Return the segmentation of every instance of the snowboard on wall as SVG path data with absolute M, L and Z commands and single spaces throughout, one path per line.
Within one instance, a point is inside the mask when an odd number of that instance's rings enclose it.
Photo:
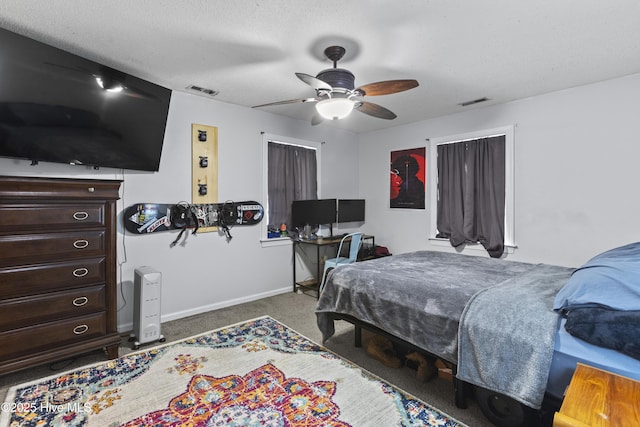
M 173 204 L 162 204 L 142 203 L 131 205 L 125 209 L 123 214 L 125 230 L 135 234 L 142 234 L 187 228 L 196 230 L 200 228 L 211 227 L 221 227 L 227 229 L 233 226 L 256 225 L 262 220 L 264 213 L 262 205 L 255 201 L 243 201 L 241 202 L 232 202 L 201 204 L 189 204 L 185 203 Z

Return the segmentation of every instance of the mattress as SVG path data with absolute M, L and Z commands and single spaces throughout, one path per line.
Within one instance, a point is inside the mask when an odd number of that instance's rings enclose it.
M 418 251 L 342 266 L 333 270 L 327 277 L 327 281 L 316 307 L 318 325 L 325 341 L 334 334 L 333 314 L 348 315 L 381 329 L 436 356 L 457 364 L 457 342 L 459 321 L 465 306 L 471 297 L 481 290 L 522 275 L 537 266 L 531 264 L 432 251 Z

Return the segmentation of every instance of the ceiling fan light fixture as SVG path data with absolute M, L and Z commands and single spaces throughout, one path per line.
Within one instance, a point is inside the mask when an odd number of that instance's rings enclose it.
M 317 112 L 324 118 L 330 120 L 337 120 L 345 118 L 350 114 L 354 107 L 354 103 L 351 99 L 345 98 L 332 98 L 319 101 L 316 105 Z

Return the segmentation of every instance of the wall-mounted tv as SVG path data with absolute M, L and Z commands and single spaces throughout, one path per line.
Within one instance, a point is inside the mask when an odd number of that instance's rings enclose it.
M 365 199 L 338 199 L 337 204 L 337 223 L 356 222 L 365 222 Z
M 314 226 L 332 224 L 336 222 L 336 199 L 319 199 L 315 200 L 297 200 L 292 202 L 292 227 L 303 227 L 306 225 L 310 225 Z
M 40 161 L 148 171 L 157 171 L 159 167 L 171 93 L 169 89 L 9 31 L 0 28 L 0 157 L 29 159 L 34 164 Z

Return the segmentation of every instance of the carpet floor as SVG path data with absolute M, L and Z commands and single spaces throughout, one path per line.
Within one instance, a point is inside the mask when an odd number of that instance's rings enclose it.
M 299 293 L 286 293 L 280 295 L 168 322 L 162 323 L 162 333 L 168 342 L 177 341 L 229 325 L 264 316 L 269 316 L 317 343 L 321 343 L 321 335 L 315 323 L 314 309 L 316 301 L 314 297 Z M 324 344 L 330 351 L 354 363 L 400 389 L 447 414 L 457 420 L 470 426 L 487 427 L 493 425 L 485 419 L 473 399 L 468 399 L 469 407 L 461 410 L 454 405 L 453 383 L 441 378 L 436 378 L 426 382 L 420 381 L 416 376 L 416 371 L 406 367 L 394 369 L 385 366 L 368 355 L 365 349 L 367 340 L 372 337 L 365 332 L 363 336 L 364 346 L 360 348 L 353 347 L 354 335 L 353 326 L 345 322 L 336 322 L 336 335 Z M 93 352 L 73 359 L 0 376 L 0 399 L 4 401 L 9 387 L 53 375 L 57 372 L 66 371 L 105 360 L 103 352 Z M 121 356 L 133 352 L 128 336 L 123 336 L 120 352 Z M 149 344 L 141 346 L 142 350 L 153 345 Z

